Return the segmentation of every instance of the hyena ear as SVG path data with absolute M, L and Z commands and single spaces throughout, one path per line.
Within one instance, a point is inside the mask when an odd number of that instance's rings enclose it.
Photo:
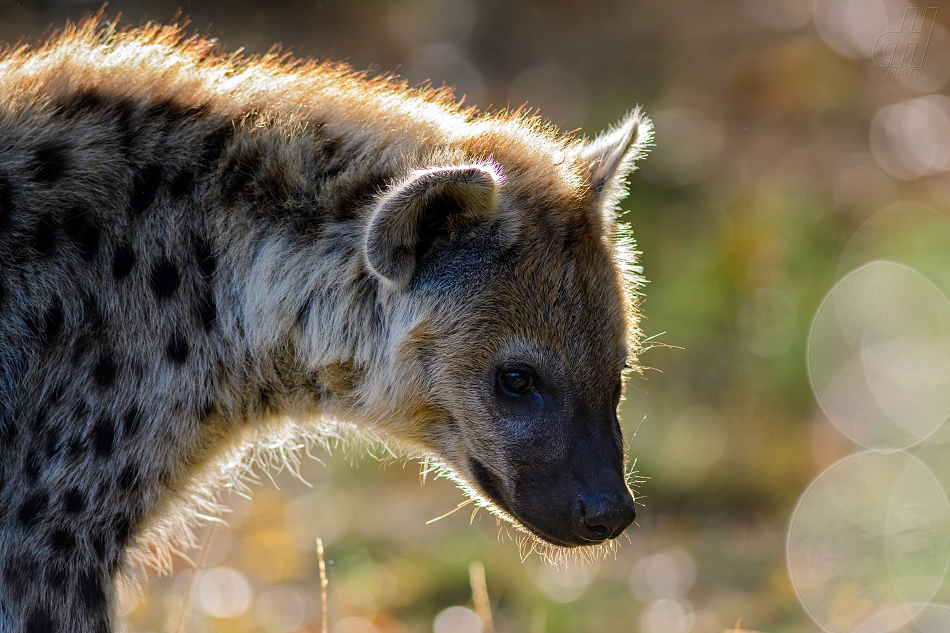
M 368 265 L 376 274 L 399 287 L 403 287 L 409 282 L 419 262 L 441 235 L 449 235 L 462 228 L 494 217 L 498 212 L 498 191 L 500 176 L 487 167 L 479 165 L 427 169 L 413 172 L 403 181 L 395 185 L 379 202 L 370 220 L 365 240 L 365 254 Z
M 592 141 L 580 146 L 579 157 L 587 173 L 591 191 L 598 200 L 609 199 L 613 204 L 620 196 L 625 178 L 634 168 L 634 162 L 644 156 L 652 138 L 652 123 L 638 109 L 629 113 L 618 125 L 603 133 Z

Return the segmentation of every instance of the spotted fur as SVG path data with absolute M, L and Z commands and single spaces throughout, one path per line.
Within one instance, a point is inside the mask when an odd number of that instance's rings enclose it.
M 559 367 L 581 408 L 613 407 L 616 442 L 616 402 L 597 395 L 617 382 L 623 364 L 636 369 L 638 268 L 613 216 L 628 173 L 649 139 L 649 123 L 636 112 L 595 142 L 560 136 L 552 127 L 518 113 L 484 114 L 459 109 L 444 92 L 408 89 L 394 79 L 368 79 L 339 65 L 220 55 L 211 44 L 162 26 L 123 31 L 90 23 L 67 29 L 38 48 L 19 47 L 0 57 L 0 631 L 31 633 L 113 631 L 116 578 L 153 545 L 178 536 L 227 468 L 240 473 L 250 455 L 270 462 L 285 446 L 273 438 L 323 437 L 348 432 L 389 442 L 409 454 L 434 456 L 474 496 L 518 527 L 520 520 L 497 499 L 515 494 L 478 469 L 512 474 L 519 465 L 492 440 L 490 408 L 475 381 L 499 354 L 522 354 Z M 571 447 L 554 441 L 536 459 L 555 459 Z

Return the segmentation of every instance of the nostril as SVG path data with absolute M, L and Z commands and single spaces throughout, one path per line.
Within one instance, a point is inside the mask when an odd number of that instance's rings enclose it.
M 576 531 L 578 536 L 587 541 L 602 541 L 617 537 L 635 519 L 635 510 L 632 496 L 611 495 L 595 496 L 589 499 L 579 500 L 574 506 L 575 515 L 578 520 Z
M 575 504 L 575 511 L 579 519 L 578 534 L 586 540 L 593 540 L 600 541 L 605 540 L 611 536 L 612 528 L 602 523 L 603 517 L 596 516 L 598 513 L 587 506 L 582 499 Z
M 607 526 L 599 524 L 587 524 L 585 520 L 585 524 L 590 532 L 598 539 L 602 540 L 607 539 L 610 535 L 611 530 Z

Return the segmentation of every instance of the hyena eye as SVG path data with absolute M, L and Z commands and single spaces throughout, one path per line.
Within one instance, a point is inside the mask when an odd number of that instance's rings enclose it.
M 498 383 L 502 391 L 509 395 L 515 396 L 524 395 L 534 390 L 535 386 L 532 374 L 528 371 L 516 369 L 510 370 L 502 370 L 498 372 L 497 377 Z

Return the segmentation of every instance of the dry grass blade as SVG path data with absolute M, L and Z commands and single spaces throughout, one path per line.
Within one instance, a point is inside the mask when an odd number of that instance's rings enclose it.
M 321 586 L 321 602 L 322 616 L 321 633 L 328 633 L 328 613 L 327 608 L 328 604 L 327 595 L 328 580 L 327 579 L 323 545 L 322 540 L 319 536 L 316 540 Z
M 483 633 L 494 633 L 494 629 L 490 604 L 487 589 L 487 585 L 484 566 L 480 561 L 472 561 L 469 566 L 469 573 L 473 599 L 475 610 L 482 624 L 482 629 Z
M 722 633 L 761 633 L 758 631 L 743 629 L 741 627 L 741 618 L 737 620 L 735 628 L 733 629 L 724 628 Z
M 186 620 L 189 614 L 194 597 L 196 579 L 199 571 L 204 566 L 212 537 L 218 523 L 212 522 L 209 529 L 197 563 L 192 563 L 194 568 L 185 593 L 178 622 L 174 633 L 181 633 L 185 632 Z
M 544 607 L 540 606 L 533 611 L 529 633 L 545 633 L 546 629 L 546 621 L 547 611 Z

